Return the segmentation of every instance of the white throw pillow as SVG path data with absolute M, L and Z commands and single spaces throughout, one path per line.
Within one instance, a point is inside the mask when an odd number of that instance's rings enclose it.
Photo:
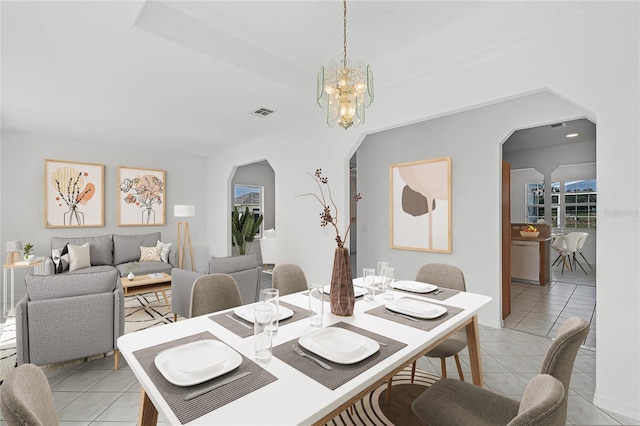
M 159 251 L 157 247 L 148 247 L 140 246 L 140 252 L 141 252 L 139 261 L 142 262 L 160 261 L 160 255 Z
M 168 263 L 169 261 L 169 255 L 171 247 L 171 243 L 162 243 L 159 239 L 157 242 L 156 249 L 159 250 L 160 256 L 160 260 L 163 262 Z
M 87 268 L 91 266 L 90 259 L 90 252 L 89 243 L 86 243 L 80 246 L 75 246 L 68 243 L 69 261 L 69 271 L 72 271 L 84 268 Z

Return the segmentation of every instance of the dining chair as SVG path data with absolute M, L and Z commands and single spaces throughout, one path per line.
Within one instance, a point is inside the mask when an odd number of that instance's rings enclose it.
M 573 262 L 573 268 L 575 271 L 576 265 L 580 266 L 580 267 L 585 274 L 587 274 L 586 270 L 583 267 L 576 257 L 576 252 L 578 249 L 579 240 L 583 238 L 583 232 L 571 232 L 565 236 L 567 243 L 567 251 L 570 257 L 569 263 Z
M 11 370 L 7 375 L 2 384 L 2 390 L 0 398 L 0 405 L 4 420 L 8 426 L 39 425 L 58 425 L 55 406 L 50 386 L 46 377 L 40 368 L 33 364 L 25 363 Z
M 562 382 L 550 375 L 538 373 L 526 386 L 520 402 L 508 398 L 471 384 L 451 379 L 441 379 L 429 387 L 412 402 L 412 410 L 419 419 L 428 424 L 442 426 L 491 426 L 495 425 L 522 426 L 527 425 L 562 426 L 566 424 L 566 413 L 561 410 L 566 401 L 566 393 Z
M 274 267 L 272 275 L 272 287 L 279 290 L 279 295 L 281 296 L 306 290 L 308 289 L 307 281 L 303 271 L 297 264 L 281 264 Z
M 224 274 L 210 274 L 199 277 L 194 283 L 191 292 L 191 300 L 189 318 L 239 306 L 242 304 L 239 288 L 234 279 L 230 275 Z
M 589 235 L 589 233 L 585 232 L 581 232 L 578 234 L 581 234 L 581 238 L 578 240 L 576 252 L 580 254 L 580 255 L 592 271 L 594 269 L 593 268 L 585 257 L 582 251 L 584 244 Z
M 565 266 L 570 270 L 572 270 L 570 259 L 569 248 L 567 240 L 565 235 L 560 235 L 555 238 L 550 246 L 558 253 L 558 257 L 553 261 L 552 267 L 561 262 L 563 264 L 561 274 L 565 273 L 564 272 Z M 569 256 L 569 261 L 567 260 Z

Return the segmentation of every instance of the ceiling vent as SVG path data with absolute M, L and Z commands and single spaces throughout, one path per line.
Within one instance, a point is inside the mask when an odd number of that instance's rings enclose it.
M 563 122 L 559 123 L 551 124 L 550 126 L 551 128 L 555 128 L 566 127 L 566 124 Z
M 252 115 L 260 117 L 265 117 L 275 112 L 276 111 L 263 107 L 261 107 L 255 110 L 256 111 L 251 112 Z

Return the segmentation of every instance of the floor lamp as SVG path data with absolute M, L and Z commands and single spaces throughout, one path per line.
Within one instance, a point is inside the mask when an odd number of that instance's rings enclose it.
M 192 272 L 195 271 L 194 261 L 192 251 L 192 247 L 189 228 L 189 223 L 186 221 L 180 221 L 177 223 L 178 227 L 178 268 L 184 269 L 184 259 L 188 243 L 188 249 Z M 195 217 L 195 205 L 174 205 L 174 217 Z

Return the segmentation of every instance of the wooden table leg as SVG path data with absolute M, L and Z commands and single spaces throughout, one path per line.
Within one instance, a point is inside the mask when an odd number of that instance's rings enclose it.
M 162 294 L 165 301 L 166 306 L 171 310 L 171 307 L 166 294 L 166 291 L 162 291 Z
M 483 386 L 483 376 L 482 363 L 480 349 L 479 329 L 477 315 L 473 316 L 472 320 L 466 327 L 466 331 L 468 346 L 473 385 L 474 384 L 481 387 Z
M 148 397 L 144 389 L 141 389 L 140 409 L 139 411 L 138 426 L 153 426 L 157 425 L 158 413 L 156 408 L 152 402 Z

